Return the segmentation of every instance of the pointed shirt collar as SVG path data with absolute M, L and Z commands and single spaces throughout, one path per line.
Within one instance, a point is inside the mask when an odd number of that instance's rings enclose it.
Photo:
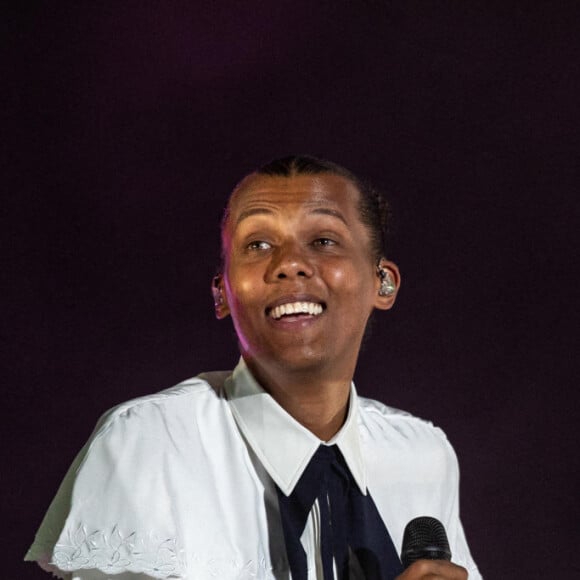
M 351 383 L 348 414 L 345 423 L 336 435 L 328 442 L 322 441 L 288 414 L 256 381 L 242 359 L 225 383 L 225 391 L 237 425 L 270 476 L 286 496 L 290 495 L 312 457 L 320 445 L 337 445 L 341 452 L 361 492 L 366 496 L 366 479 L 360 444 L 358 426 L 358 404 L 355 386 Z

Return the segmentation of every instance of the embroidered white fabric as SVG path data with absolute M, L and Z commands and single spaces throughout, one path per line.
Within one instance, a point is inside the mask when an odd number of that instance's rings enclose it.
M 288 494 L 320 442 L 289 416 L 258 386 L 241 361 L 234 373 L 208 373 L 162 392 L 122 404 L 105 415 L 71 467 L 49 509 L 26 557 L 66 580 L 139 580 L 148 578 L 190 580 L 288 580 L 289 573 L 274 481 Z M 421 420 L 366 399 L 358 398 L 353 386 L 349 419 L 334 441 L 340 447 L 359 486 L 369 489 L 399 551 L 406 522 L 420 514 L 440 518 L 447 530 L 454 560 L 468 569 L 470 580 L 481 578 L 467 547 L 458 512 L 458 470 L 456 458 L 442 431 Z M 311 517 L 302 539 L 309 566 L 309 579 L 316 579 L 319 538 Z

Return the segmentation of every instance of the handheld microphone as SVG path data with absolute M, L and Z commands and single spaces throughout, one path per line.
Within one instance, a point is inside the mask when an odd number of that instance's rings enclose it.
M 446 533 L 444 527 L 440 521 L 432 517 L 422 516 L 413 519 L 407 525 L 404 532 L 401 557 L 405 569 L 418 559 L 438 559 L 451 561 L 451 553 Z

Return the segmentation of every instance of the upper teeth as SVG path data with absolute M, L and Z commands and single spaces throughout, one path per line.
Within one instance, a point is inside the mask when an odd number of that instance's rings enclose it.
M 301 313 L 307 313 L 311 315 L 318 315 L 322 313 L 323 309 L 321 305 L 317 303 L 307 302 L 295 302 L 280 305 L 273 308 L 270 312 L 270 316 L 275 319 L 279 319 L 284 315 L 289 315 Z

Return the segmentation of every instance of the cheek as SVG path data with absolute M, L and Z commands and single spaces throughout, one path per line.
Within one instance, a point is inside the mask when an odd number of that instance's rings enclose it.
M 253 297 L 255 297 L 257 293 L 257 285 L 249 280 L 245 280 L 236 286 L 234 294 L 239 302 L 251 302 Z
M 241 277 L 235 274 L 229 276 L 226 284 L 228 295 L 228 301 L 233 310 L 241 313 L 250 308 L 259 301 L 260 293 L 259 285 L 253 277 L 245 275 Z
M 342 270 L 334 270 L 329 278 L 329 282 L 335 290 L 346 291 L 352 290 L 353 286 L 355 286 L 356 277 L 353 271 Z
M 325 277 L 329 285 L 336 291 L 341 291 L 344 293 L 360 295 L 366 291 L 372 291 L 374 282 L 373 270 L 369 269 L 364 269 L 354 264 L 349 264 L 333 268 L 327 271 Z

